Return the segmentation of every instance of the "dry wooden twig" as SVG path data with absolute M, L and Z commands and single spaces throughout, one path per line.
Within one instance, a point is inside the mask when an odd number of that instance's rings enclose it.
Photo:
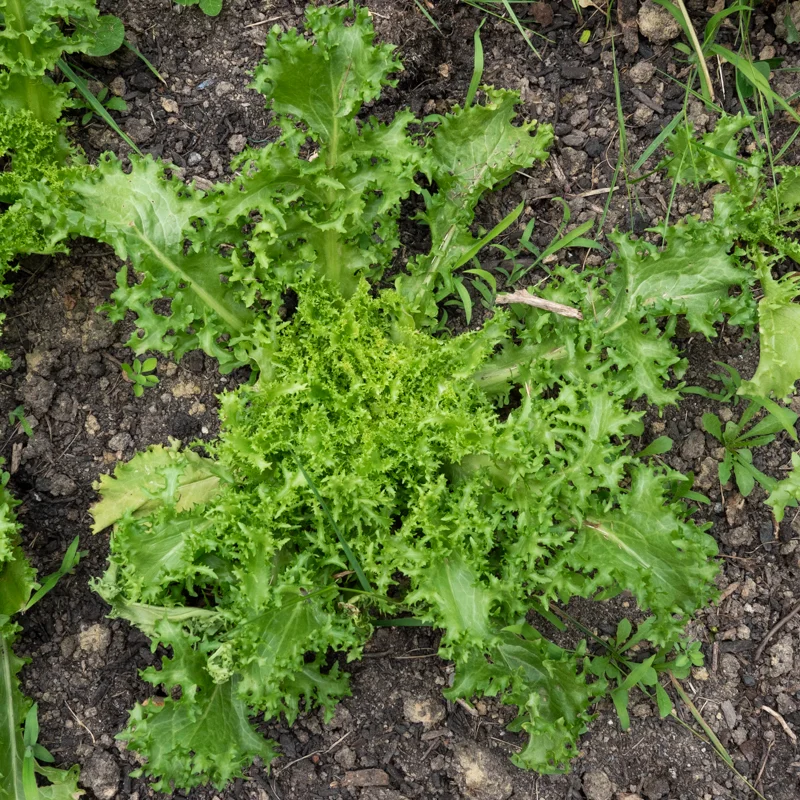
M 582 320 L 583 316 L 579 310 L 569 306 L 540 298 L 523 289 L 514 292 L 498 295 L 495 300 L 499 304 L 509 304 L 518 303 L 527 305 L 557 314 L 566 317 Z
M 765 647 L 772 637 L 778 632 L 792 619 L 800 612 L 800 603 L 799 603 L 793 607 L 791 611 L 775 624 L 766 635 L 755 652 L 753 660 L 757 661 L 761 656 Z
M 776 719 L 786 734 L 795 746 L 797 743 L 797 737 L 793 730 L 789 726 L 781 714 L 766 705 L 762 705 L 761 710 L 765 711 Z

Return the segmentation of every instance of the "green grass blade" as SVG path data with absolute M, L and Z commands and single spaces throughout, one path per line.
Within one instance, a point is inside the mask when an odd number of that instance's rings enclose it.
M 79 540 L 79 536 L 76 536 L 63 557 L 61 565 L 58 570 L 47 577 L 44 581 L 42 585 L 29 600 L 24 610 L 27 611 L 47 594 L 57 583 L 62 577 L 70 572 L 79 563 L 82 556 L 86 555 L 87 551 L 78 552 Z
M 518 219 L 524 208 L 524 202 L 522 202 L 490 231 L 471 247 L 459 260 L 452 268 L 453 271 L 467 263 L 484 247 L 501 234 L 512 224 Z
M 618 156 L 600 222 L 597 230 L 603 230 L 620 173 L 624 166 L 627 155 L 627 141 L 624 115 L 622 107 L 619 74 L 616 60 L 615 45 L 612 36 L 612 50 L 613 78 L 615 90 L 615 99 L 617 118 L 619 130 L 619 147 Z
M 484 67 L 484 54 L 482 44 L 480 37 L 480 31 L 485 21 L 484 16 L 475 32 L 474 37 L 474 66 L 471 80 L 465 101 L 465 107 L 470 107 L 474 100 L 482 75 Z
M 513 20 L 488 8 L 475 0 L 461 0 L 466 4 L 482 12 L 508 24 L 513 24 Z M 555 44 L 555 41 L 534 30 L 528 29 L 529 33 L 534 35 L 542 39 L 549 44 Z M 535 50 L 526 35 L 525 37 L 529 47 L 539 56 L 538 52 Z M 506 0 L 506 2 L 516 2 L 519 0 Z M 498 3 L 504 0 L 494 0 Z
M 701 727 L 717 752 L 723 760 L 729 767 L 734 768 L 734 762 L 731 756 L 704 719 L 681 685 L 670 671 L 669 676 L 673 686 L 680 697 L 690 711 L 692 715 Z
M 797 126 L 787 141 L 784 145 L 778 152 L 775 156 L 775 163 L 779 163 L 785 154 L 794 143 L 795 140 L 800 133 L 800 126 Z
M 517 276 L 514 281 L 518 281 L 541 264 L 545 259 L 559 251 L 570 247 L 579 248 L 603 250 L 603 246 L 594 240 L 584 238 L 584 234 L 588 233 L 595 225 L 595 220 L 591 218 L 562 236 L 557 234 L 547 247 L 540 253 L 534 262 Z
M 632 168 L 632 172 L 638 172 L 641 168 L 653 154 L 676 128 L 680 122 L 684 111 L 680 110 L 672 119 L 661 131 L 658 135 L 647 147 Z
M 124 140 L 133 151 L 142 156 L 142 153 L 134 142 L 122 130 L 104 107 L 89 89 L 87 84 L 61 57 L 57 62 L 58 67 L 71 82 L 72 82 L 94 112 L 113 130 Z
M 656 72 L 663 78 L 672 82 L 682 87 L 685 91 L 704 103 L 706 108 L 713 111 L 718 114 L 722 115 L 726 113 L 722 107 L 713 102 L 708 101 L 702 94 L 694 89 L 687 83 L 682 82 L 673 76 L 657 68 Z M 689 73 L 691 77 L 693 71 Z
M 125 39 L 123 43 L 127 48 L 137 56 L 154 75 L 160 82 L 166 85 L 166 82 L 154 65 L 133 45 L 126 39 Z
M 426 8 L 421 0 L 415 0 L 415 4 L 428 21 L 437 31 L 441 35 L 443 35 L 442 31 L 437 23 Z
M 717 148 L 705 145 L 698 141 L 692 143 L 696 148 L 713 154 L 724 160 L 727 160 L 745 167 L 750 166 L 750 162 L 725 152 Z
M 522 25 L 508 0 L 502 0 L 504 6 L 514 24 L 529 47 L 539 60 L 542 60 L 541 56 L 532 43 L 528 34 Z
M 768 80 L 751 62 L 728 49 L 715 43 L 709 49 L 711 53 L 721 56 L 735 67 L 768 102 L 773 102 L 778 105 L 797 122 L 800 123 L 800 117 L 784 98 L 775 92 L 771 87 Z

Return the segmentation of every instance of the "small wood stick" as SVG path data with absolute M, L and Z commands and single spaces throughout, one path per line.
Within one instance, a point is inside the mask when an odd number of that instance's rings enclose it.
M 755 781 L 753 783 L 755 787 L 760 783 L 772 748 L 774 744 L 774 740 L 769 740 L 765 749 Z
M 758 660 L 763 652 L 767 644 L 775 634 L 779 632 L 784 626 L 800 612 L 800 603 L 796 604 L 789 613 L 788 613 L 772 627 L 766 635 L 757 649 L 753 658 L 754 661 Z
M 518 303 L 527 305 L 567 317 L 582 320 L 583 316 L 579 310 L 569 306 L 540 298 L 523 289 L 510 293 L 498 295 L 496 298 L 496 303 L 501 304 L 509 304 Z
M 765 711 L 775 718 L 783 729 L 786 734 L 795 746 L 797 743 L 797 737 L 780 713 L 765 705 L 761 705 L 761 710 Z

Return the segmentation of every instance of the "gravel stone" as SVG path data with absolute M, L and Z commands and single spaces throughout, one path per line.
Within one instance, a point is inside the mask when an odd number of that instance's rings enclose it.
M 588 108 L 582 108 L 575 111 L 570 117 L 569 122 L 573 127 L 577 127 L 587 122 L 589 118 L 589 112 Z
M 582 785 L 583 791 L 587 800 L 611 800 L 614 789 L 613 785 L 606 773 L 600 770 L 594 770 L 584 773 L 582 779 Z
M 193 167 L 198 165 L 202 160 L 202 155 L 196 152 L 191 152 L 187 157 L 187 163 L 189 167 Z
M 565 80 L 582 81 L 588 79 L 588 68 L 580 66 L 564 65 L 561 68 L 561 75 Z
M 657 5 L 651 0 L 645 0 L 638 13 L 638 24 L 640 33 L 651 42 L 655 44 L 664 44 L 677 37 L 680 32 L 679 24 L 667 10 Z
M 721 538 L 724 543 L 732 547 L 739 547 L 750 544 L 755 540 L 755 531 L 747 525 L 743 525 L 729 530 L 723 530 L 721 533 Z
M 40 415 L 44 413 L 49 409 L 56 391 L 58 385 L 53 381 L 47 380 L 35 374 L 28 373 L 24 383 L 20 391 L 20 396 L 26 411 L 35 414 Z
M 660 800 L 668 796 L 670 792 L 670 788 L 668 780 L 664 777 L 654 776 L 645 782 L 642 788 L 642 792 L 647 800 Z
M 38 490 L 47 492 L 56 497 L 67 497 L 75 494 L 78 488 L 74 480 L 61 473 L 56 473 L 49 476 L 44 476 L 38 479 L 36 483 Z
M 66 659 L 70 657 L 76 650 L 78 642 L 78 637 L 75 635 L 69 635 L 64 638 L 59 645 L 62 656 Z
M 133 446 L 133 440 L 130 434 L 126 432 L 120 432 L 110 438 L 107 443 L 109 450 L 116 451 L 121 451 Z
M 650 122 L 653 118 L 655 113 L 653 109 L 643 104 L 639 104 L 636 108 L 633 115 L 633 120 L 634 124 L 641 127 Z
M 136 144 L 144 144 L 150 141 L 153 137 L 155 132 L 153 127 L 142 119 L 132 118 L 127 121 L 125 128 L 126 132 Z
M 568 146 L 561 149 L 561 154 L 562 164 L 566 174 L 570 176 L 576 176 L 584 173 L 588 163 L 588 155 L 583 151 Z
M 720 707 L 725 721 L 728 727 L 732 730 L 736 727 L 737 720 L 737 716 L 735 708 L 730 700 L 724 700 Z
M 78 645 L 82 651 L 92 654 L 104 655 L 107 651 L 111 641 L 111 629 L 101 624 L 95 624 L 78 634 Z
M 365 769 L 346 773 L 341 783 L 343 787 L 362 787 L 389 786 L 390 782 L 389 776 L 384 770 L 378 769 Z
M 350 712 L 341 702 L 336 708 L 334 715 L 328 724 L 328 727 L 332 730 L 337 730 L 349 727 L 351 724 L 352 716 Z
M 705 436 L 703 432 L 699 430 L 693 430 L 687 437 L 681 447 L 681 457 L 685 460 L 691 462 L 699 459 L 703 457 L 705 452 Z
M 154 88 L 158 85 L 158 80 L 149 70 L 142 70 L 133 76 L 130 81 L 132 86 L 136 89 L 147 92 Z
M 229 138 L 227 144 L 228 148 L 232 153 L 237 154 L 243 151 L 247 145 L 247 138 L 242 134 L 235 134 Z
M 570 147 L 577 148 L 582 147 L 588 138 L 587 134 L 582 131 L 572 131 L 574 132 L 562 138 L 562 143 Z
M 790 635 L 784 637 L 771 647 L 769 651 L 770 655 L 770 668 L 769 675 L 772 677 L 778 677 L 790 673 L 793 668 L 793 649 L 792 638 Z
M 493 753 L 482 748 L 472 741 L 467 741 L 455 744 L 454 749 L 458 768 L 455 777 L 463 796 L 472 800 L 506 800 L 512 795 L 513 785 L 506 775 L 506 767 L 501 758 Z
M 80 784 L 93 792 L 97 800 L 113 800 L 117 797 L 117 793 L 121 776 L 121 772 L 116 760 L 108 753 L 100 751 L 90 758 L 81 771 Z
M 109 82 L 109 89 L 112 94 L 119 97 L 123 97 L 127 92 L 126 82 L 122 76 L 117 76 Z
M 789 695 L 782 691 L 777 697 L 777 711 L 784 716 L 791 714 L 797 711 L 798 705 Z
M 70 422 L 74 418 L 77 411 L 77 403 L 68 393 L 62 392 L 56 396 L 55 400 L 50 409 L 50 414 L 52 418 L 61 422 Z
M 585 144 L 583 149 L 590 158 L 596 158 L 600 157 L 604 150 L 604 144 L 596 137 L 590 137 Z
M 711 117 L 706 111 L 702 103 L 693 100 L 688 103 L 688 118 L 693 124 L 697 130 L 701 132 L 707 130 Z
M 528 8 L 528 14 L 536 23 L 544 27 L 552 24 L 554 17 L 554 11 L 550 4 L 543 2 L 531 2 Z
M 410 697 L 404 700 L 403 707 L 404 715 L 408 721 L 419 724 L 420 722 L 424 727 L 429 728 L 441 722 L 445 719 L 445 711 L 442 703 L 436 700 L 427 698 L 420 700 Z
M 334 756 L 336 763 L 346 770 L 352 770 L 356 763 L 356 753 L 352 748 L 345 746 L 338 750 Z
M 729 681 L 733 681 L 738 679 L 741 667 L 737 658 L 733 655 L 728 653 L 721 656 L 720 661 L 720 669 L 725 678 Z
M 695 487 L 702 490 L 708 490 L 718 483 L 718 462 L 713 458 L 707 457 L 702 460 L 699 472 L 695 479 Z
M 640 61 L 630 69 L 629 74 L 632 81 L 637 84 L 645 84 L 649 82 L 653 76 L 655 71 L 655 66 L 649 61 Z

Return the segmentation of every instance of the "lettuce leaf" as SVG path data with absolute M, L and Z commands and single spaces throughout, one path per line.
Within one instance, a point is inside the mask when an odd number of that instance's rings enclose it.
M 695 137 L 690 126 L 678 130 L 667 142 L 673 156 L 662 164 L 678 182 L 718 183 L 728 190 L 715 193 L 713 218 L 707 222 L 689 220 L 669 229 L 661 259 L 687 255 L 699 269 L 707 259 L 705 242 L 716 241 L 721 249 L 715 254 L 715 272 L 707 272 L 706 288 L 716 292 L 717 310 L 732 313 L 731 323 L 742 325 L 746 333 L 751 327 L 753 314 L 746 309 L 754 303 L 747 290 L 738 297 L 725 296 L 726 286 L 731 289 L 744 269 L 750 277 L 741 282 L 743 286 L 758 286 L 763 297 L 757 305 L 760 345 L 758 369 L 752 379 L 743 383 L 739 390 L 740 394 L 785 400 L 794 394 L 794 384 L 800 377 L 800 351 L 796 345 L 800 322 L 800 308 L 797 304 L 797 272 L 777 272 L 777 268 L 791 263 L 800 264 L 800 245 L 796 239 L 799 229 L 797 210 L 800 205 L 800 170 L 796 167 L 776 167 L 772 174 L 776 179 L 775 185 L 767 185 L 764 173 L 765 156 L 761 149 L 744 158 L 739 156 L 741 134 L 752 121 L 748 116 L 722 117 L 712 132 Z M 684 227 L 699 234 L 697 246 L 692 240 L 676 241 L 675 232 Z M 715 319 L 707 316 L 700 320 L 693 314 L 695 328 L 708 334 L 707 323 Z
M 764 290 L 764 296 L 758 304 L 760 344 L 758 366 L 751 380 L 744 381 L 739 390 L 739 394 L 768 398 L 772 396 L 779 400 L 788 401 L 795 393 L 795 383 L 800 377 L 800 305 L 795 302 L 800 293 L 797 285 L 800 273 L 791 273 L 776 281 L 767 272 L 762 275 L 761 284 Z
M 519 93 L 483 86 L 487 104 L 462 108 L 458 106 L 442 118 L 432 137 L 427 172 L 438 188 L 436 193 L 424 193 L 426 208 L 418 217 L 430 228 L 431 248 L 429 253 L 412 260 L 408 266 L 409 275 L 401 275 L 396 282 L 398 292 L 406 297 L 412 310 L 433 318 L 437 316 L 436 300 L 455 291 L 452 272 L 479 241 L 470 230 L 478 202 L 485 192 L 506 183 L 515 172 L 545 160 L 553 138 L 551 126 L 539 125 L 534 121 L 514 126 Z
M 94 0 L 54 0 L 30 2 L 30 0 L 0 0 L 0 67 L 6 68 L 0 71 L 0 112 L 18 113 L 23 111 L 31 113 L 41 123 L 56 124 L 68 102 L 69 84 L 58 85 L 45 76 L 64 53 L 91 51 L 103 20 L 95 6 Z

